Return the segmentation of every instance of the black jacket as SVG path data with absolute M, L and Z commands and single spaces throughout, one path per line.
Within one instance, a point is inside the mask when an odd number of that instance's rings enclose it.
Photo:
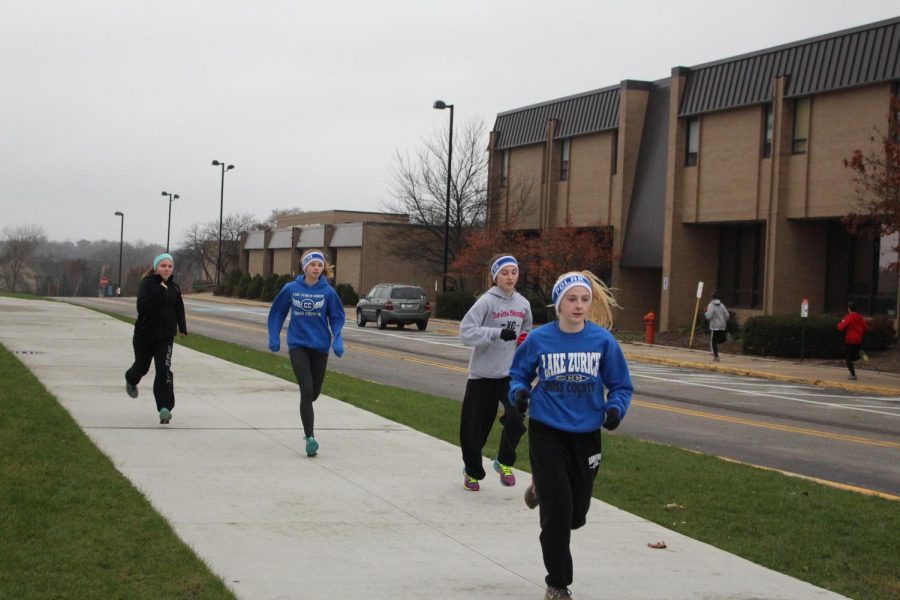
M 162 287 L 162 277 L 158 274 L 153 274 L 144 278 L 140 284 L 137 300 L 138 317 L 135 324 L 135 337 L 147 340 L 156 340 L 174 337 L 178 332 L 187 333 L 184 306 L 179 286 L 170 278 L 166 283 L 167 287 Z

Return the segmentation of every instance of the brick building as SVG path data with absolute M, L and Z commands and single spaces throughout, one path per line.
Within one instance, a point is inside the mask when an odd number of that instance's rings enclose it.
M 627 80 L 613 86 L 500 113 L 490 136 L 490 226 L 537 230 L 567 225 L 612 228 L 615 259 L 609 277 L 625 312 L 618 319 L 623 329 L 641 328 L 641 318 L 649 309 L 658 313 L 662 330 L 691 323 L 698 281 L 704 281 L 704 304 L 715 288 L 743 320 L 757 314 L 798 314 L 802 298 L 808 298 L 811 313 L 842 312 L 848 299 L 856 302 L 862 313 L 896 315 L 898 291 L 897 273 L 882 268 L 898 258 L 891 250 L 897 240 L 848 235 L 839 219 L 857 207 L 849 173 L 842 163 L 855 149 L 879 150 L 871 137 L 885 133 L 892 95 L 900 80 L 900 17 L 694 67 L 673 67 L 670 77 L 652 82 Z
M 424 288 L 431 301 L 435 300 L 435 287 L 441 278 L 440 268 L 436 271 L 419 262 L 396 257 L 386 252 L 391 240 L 397 236 L 413 237 L 419 234 L 420 228 L 409 223 L 406 215 L 369 212 L 331 210 L 278 215 L 275 229 L 250 231 L 243 235 L 241 244 L 240 269 L 251 275 L 298 274 L 300 256 L 308 249 L 321 249 L 335 269 L 335 284 L 350 284 L 361 297 L 378 283 L 386 282 L 418 284 Z

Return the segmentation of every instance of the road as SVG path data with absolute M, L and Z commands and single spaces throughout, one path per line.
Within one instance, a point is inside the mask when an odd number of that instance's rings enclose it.
M 874 397 L 818 387 L 634 362 L 629 365 L 636 390 L 630 414 L 618 431 L 634 437 L 706 453 L 746 463 L 810 477 L 845 486 L 900 496 L 900 398 Z M 344 331 L 346 353 L 342 359 L 331 357 L 328 369 L 376 382 L 461 400 L 465 389 L 469 350 L 460 344 L 455 323 L 432 321 L 424 333 L 413 328 L 377 330 L 372 324 L 360 329 L 350 319 Z M 267 307 L 199 301 L 188 298 L 185 302 L 190 331 L 265 351 Z M 134 299 L 78 298 L 76 303 L 135 317 Z

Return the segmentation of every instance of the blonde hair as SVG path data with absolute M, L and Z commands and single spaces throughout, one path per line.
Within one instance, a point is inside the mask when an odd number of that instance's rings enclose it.
M 305 275 L 305 271 L 302 266 L 303 258 L 309 254 L 315 252 L 320 253 L 325 258 L 324 267 L 322 274 L 323 277 L 328 278 L 334 278 L 334 266 L 329 263 L 327 256 L 324 251 L 314 248 L 305 250 L 300 258 L 300 272 Z
M 611 289 L 597 276 L 588 270 L 567 272 L 558 278 L 554 284 L 554 288 L 559 281 L 571 275 L 581 275 L 587 278 L 591 285 L 591 291 L 592 295 L 591 304 L 587 316 L 589 320 L 607 329 L 611 329 L 613 325 L 613 308 L 622 308 L 617 303 Z

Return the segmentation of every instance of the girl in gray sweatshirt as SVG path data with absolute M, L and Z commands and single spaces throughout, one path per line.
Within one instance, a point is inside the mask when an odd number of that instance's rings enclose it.
M 467 490 L 476 491 L 480 489 L 479 481 L 486 476 L 482 463 L 482 451 L 489 435 L 500 403 L 504 405 L 503 427 L 498 455 L 492 464 L 504 486 L 515 486 L 515 476 L 511 469 L 516 459 L 516 447 L 525 430 L 523 418 L 508 401 L 509 371 L 519 336 L 532 330 L 533 320 L 529 302 L 514 289 L 519 276 L 517 260 L 511 255 L 502 254 L 491 259 L 491 277 L 495 285 L 479 297 L 460 323 L 460 337 L 463 344 L 473 348 L 469 364 L 469 374 L 461 412 L 460 439 L 464 463 L 464 485 Z

